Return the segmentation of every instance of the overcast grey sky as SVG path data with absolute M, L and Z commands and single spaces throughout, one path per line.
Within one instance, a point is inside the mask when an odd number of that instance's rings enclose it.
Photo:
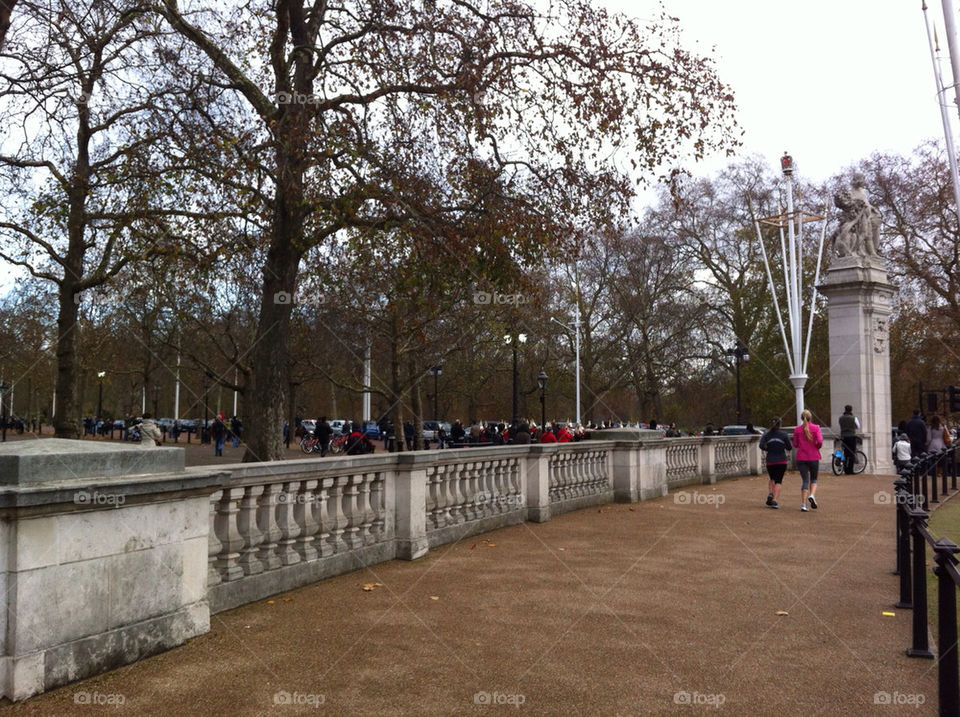
M 743 154 L 761 153 L 774 165 L 785 150 L 794 156 L 800 173 L 812 181 L 821 181 L 876 151 L 907 153 L 926 138 L 942 138 L 942 129 L 920 0 L 808 0 L 789 2 L 765 0 L 663 0 L 667 12 L 680 19 L 685 47 L 705 52 L 715 47 L 717 68 L 723 80 L 734 87 L 739 110 L 738 120 L 745 131 Z M 658 3 L 653 0 L 599 0 L 612 9 L 641 19 L 656 16 Z M 943 52 L 945 85 L 951 83 L 940 0 L 928 0 L 928 14 L 937 26 Z M 727 160 L 716 158 L 693 170 L 698 174 L 723 167 Z M 956 127 L 957 113 L 950 93 L 952 118 Z
M 920 0 L 807 0 L 787 3 L 768 0 L 663 0 L 667 12 L 680 18 L 685 46 L 705 53 L 715 47 L 717 68 L 724 81 L 733 86 L 737 98 L 739 122 L 745 132 L 742 154 L 758 153 L 767 157 L 773 169 L 783 151 L 789 151 L 795 158 L 800 174 L 818 183 L 875 151 L 908 152 L 928 137 L 943 138 Z M 595 0 L 634 17 L 649 18 L 658 15 L 657 0 Z M 945 82 L 951 84 L 940 0 L 929 0 L 931 21 L 935 21 L 943 45 Z M 729 161 L 723 157 L 715 157 L 690 170 L 698 174 L 716 171 Z M 12 278 L 6 267 L 0 265 L 0 293 L 7 289 Z M 951 115 L 956 127 L 957 113 L 950 94 Z

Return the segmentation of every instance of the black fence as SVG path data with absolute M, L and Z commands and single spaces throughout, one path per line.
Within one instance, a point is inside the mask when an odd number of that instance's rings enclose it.
M 946 537 L 937 539 L 928 531 L 929 507 L 957 490 L 956 446 L 951 446 L 939 452 L 922 454 L 903 467 L 894 485 L 895 492 L 897 545 L 895 574 L 899 575 L 900 593 L 896 607 L 913 610 L 912 643 L 906 652 L 910 657 L 938 659 L 939 715 L 960 715 L 960 669 L 957 652 L 958 629 L 957 620 L 957 591 L 960 587 L 960 573 L 956 556 L 960 551 L 960 547 Z M 938 599 L 937 622 L 937 654 L 930 650 L 928 635 L 927 567 L 927 544 L 933 548 Z

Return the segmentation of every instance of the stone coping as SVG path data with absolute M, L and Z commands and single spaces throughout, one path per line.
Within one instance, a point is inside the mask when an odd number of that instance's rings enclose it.
M 0 511 L 25 508 L 38 508 L 71 504 L 77 510 L 100 509 L 107 507 L 118 507 L 128 502 L 138 502 L 145 499 L 190 494 L 209 494 L 226 484 L 230 478 L 230 473 L 217 466 L 207 467 L 189 471 L 118 477 L 59 480 L 23 485 L 0 486 Z M 98 495 L 105 497 L 102 501 L 94 499 Z M 82 498 L 79 494 L 87 494 L 87 499 Z
M 71 439 L 52 438 L 35 441 L 16 441 L 0 444 L 0 485 L 24 485 L 63 480 L 70 480 L 179 472 L 184 470 L 185 452 L 183 448 L 165 447 L 146 447 L 135 444 L 123 444 Z

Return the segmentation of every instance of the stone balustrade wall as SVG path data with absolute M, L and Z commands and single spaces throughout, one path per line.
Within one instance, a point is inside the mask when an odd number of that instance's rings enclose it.
M 209 615 L 330 577 L 398 558 L 410 560 L 465 537 L 526 521 L 545 522 L 555 514 L 611 501 L 630 502 L 663 496 L 672 487 L 688 482 L 714 483 L 720 477 L 759 473 L 760 457 L 756 437 L 662 439 L 655 431 L 599 431 L 599 439 L 567 444 L 490 447 L 183 468 L 183 450 L 50 439 L 2 444 L 0 457 L 0 584 L 3 588 L 7 629 L 0 632 L 0 696 L 18 700 L 173 647 L 209 630 Z
M 670 488 L 697 482 L 714 482 L 718 477 L 758 473 L 760 464 L 756 437 L 723 437 L 622 441 L 591 440 L 568 444 L 490 447 L 326 459 L 311 458 L 267 464 L 245 464 L 221 467 L 232 475 L 227 485 L 210 496 L 208 592 L 212 612 L 218 612 L 327 577 L 395 558 L 414 559 L 434 548 L 466 537 L 531 520 L 540 522 L 560 513 L 615 500 L 632 501 L 665 495 Z

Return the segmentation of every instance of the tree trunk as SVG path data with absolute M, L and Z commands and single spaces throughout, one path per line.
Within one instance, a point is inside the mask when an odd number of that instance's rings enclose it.
M 0 0 L 0 48 L 2 50 L 6 33 L 10 25 L 10 21 L 11 15 L 17 0 Z
M 78 308 L 75 298 L 72 281 L 64 281 L 59 285 L 56 352 L 57 362 L 56 397 L 56 412 L 54 420 L 55 437 L 77 439 L 81 437 L 80 408 L 78 402 L 78 391 L 76 367 L 76 357 L 77 335 L 79 328 L 77 324 Z
M 252 409 L 246 427 L 246 449 L 243 462 L 279 460 L 284 456 L 283 425 L 288 383 L 288 349 L 290 316 L 300 255 L 294 248 L 282 221 L 278 221 L 278 226 L 263 271 L 263 290 L 261 300 L 261 309 L 254 346 L 252 352 L 249 405 Z
M 406 451 L 401 395 L 400 356 L 399 352 L 398 319 L 395 313 L 391 312 L 390 354 L 391 386 L 391 405 L 389 412 L 396 439 L 395 443 L 396 451 L 401 452 Z
M 423 450 L 423 423 L 421 394 L 414 354 L 411 351 L 408 365 L 409 375 L 408 381 L 410 388 L 411 409 L 413 414 L 414 436 L 413 446 L 414 450 Z

